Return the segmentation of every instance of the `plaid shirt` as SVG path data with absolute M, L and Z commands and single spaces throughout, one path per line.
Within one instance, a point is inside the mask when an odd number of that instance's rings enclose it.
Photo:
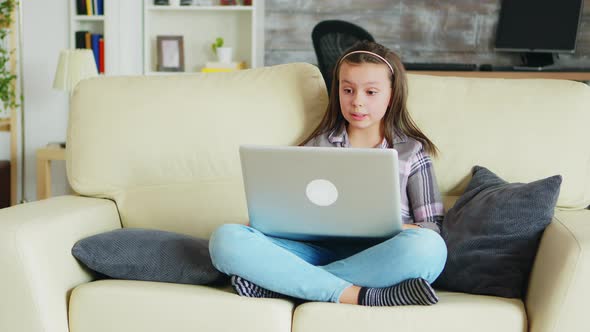
M 402 212 L 403 223 L 412 224 L 431 229 L 439 233 L 444 214 L 443 204 L 434 173 L 430 156 L 425 152 L 420 142 L 403 134 L 394 136 L 393 147 L 398 153 L 400 172 L 400 180 Z M 346 130 L 342 130 L 339 134 L 336 129 L 330 133 L 318 136 L 309 141 L 305 146 L 334 147 L 351 147 Z M 389 148 L 388 142 L 384 139 L 378 148 Z

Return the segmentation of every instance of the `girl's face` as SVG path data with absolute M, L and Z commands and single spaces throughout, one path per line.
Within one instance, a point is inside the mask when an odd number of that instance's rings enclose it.
M 388 108 L 391 98 L 392 91 L 390 77 L 390 71 L 386 64 L 375 64 L 371 63 L 353 64 L 343 62 L 340 67 L 339 78 L 339 98 L 343 117 L 348 121 L 350 130 L 376 131 L 380 134 L 380 123 Z

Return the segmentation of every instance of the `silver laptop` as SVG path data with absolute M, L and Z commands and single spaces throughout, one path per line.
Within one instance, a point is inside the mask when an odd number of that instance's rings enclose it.
M 240 154 L 250 225 L 268 235 L 299 240 L 314 240 L 330 238 L 377 238 L 390 237 L 401 231 L 402 227 L 398 160 L 397 151 L 390 149 L 333 148 L 329 147 L 301 147 L 242 145 L 240 149 Z

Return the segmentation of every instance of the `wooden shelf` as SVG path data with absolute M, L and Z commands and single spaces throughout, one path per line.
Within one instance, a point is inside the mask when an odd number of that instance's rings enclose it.
M 493 71 L 408 71 L 408 73 L 422 75 L 445 76 L 465 77 L 486 78 L 498 78 L 521 79 L 541 78 L 542 79 L 560 79 L 580 81 L 590 81 L 590 72 L 527 72 L 511 71 L 507 72 Z

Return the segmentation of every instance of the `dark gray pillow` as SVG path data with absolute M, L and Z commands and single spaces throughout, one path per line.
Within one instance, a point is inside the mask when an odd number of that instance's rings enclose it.
M 90 269 L 110 278 L 178 283 L 187 284 L 207 284 L 220 282 L 225 279 L 224 275 L 215 269 L 212 265 L 208 248 L 208 240 L 191 237 L 186 235 L 163 231 L 133 228 L 124 228 L 95 235 L 78 241 L 72 249 L 72 253 L 79 261 Z
M 553 217 L 562 178 L 558 175 L 526 184 L 520 183 L 508 183 L 484 167 L 475 166 L 472 172 L 473 176 L 464 193 L 447 213 L 443 222 L 441 234 L 448 247 L 448 257 L 444 270 L 433 286 L 453 291 L 513 298 L 523 298 L 526 291 L 527 283 L 542 233 Z

